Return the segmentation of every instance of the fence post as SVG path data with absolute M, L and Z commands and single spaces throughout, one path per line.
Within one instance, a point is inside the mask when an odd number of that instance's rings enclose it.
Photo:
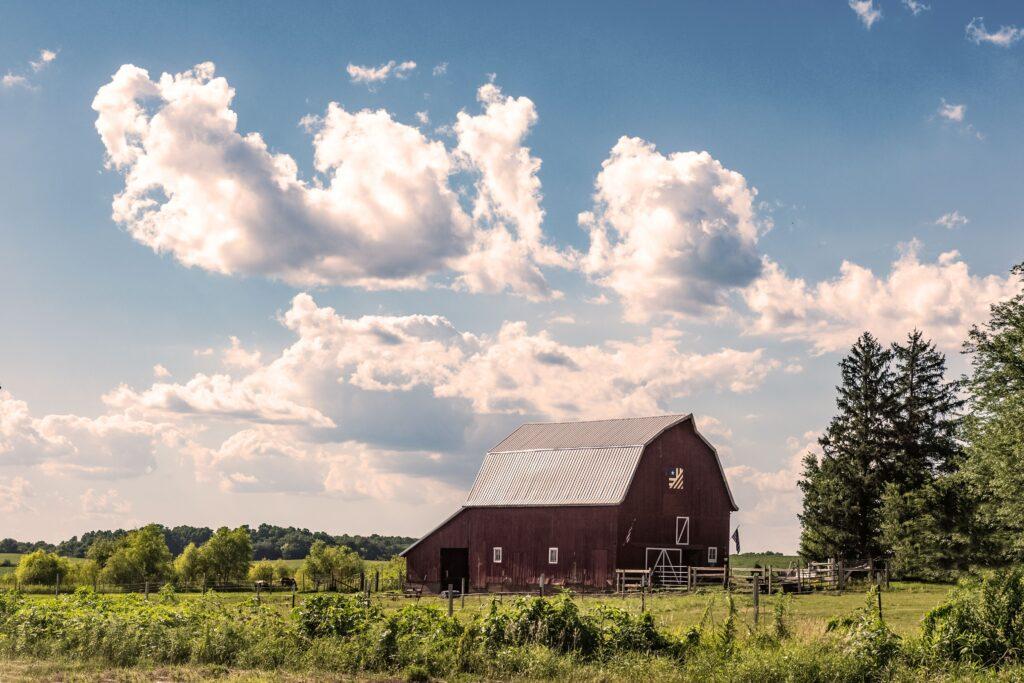
M 55 596 L 56 598 L 59 594 L 60 580 L 60 574 L 58 573 L 56 574 L 55 587 Z
M 144 589 L 145 599 L 148 601 L 149 596 L 148 581 L 147 579 L 144 583 Z
M 261 604 L 261 596 L 260 585 L 257 581 L 254 585 L 256 595 L 256 599 L 257 605 Z
M 646 610 L 646 602 L 647 580 L 647 575 L 645 574 L 641 579 L 641 611 L 643 614 Z
M 803 590 L 802 585 L 801 570 L 801 566 L 802 562 L 798 558 L 796 567 L 797 581 L 797 592 L 802 594 Z
M 544 596 L 544 587 L 545 575 L 541 574 L 539 581 L 539 596 L 542 597 Z
M 460 602 L 461 600 L 460 609 L 464 609 L 465 605 L 466 580 L 467 578 L 463 577 L 461 579 Z
M 844 591 L 846 582 L 845 562 L 841 559 L 836 561 L 834 567 L 837 572 L 836 579 L 836 584 L 839 591 Z
M 773 575 L 772 565 L 768 565 L 767 570 L 767 592 L 770 596 L 772 593 L 772 573 Z
M 293 580 L 291 587 L 291 606 L 293 610 L 296 605 L 296 584 Z
M 876 590 L 877 596 L 877 601 L 879 616 L 880 621 L 883 620 L 882 611 L 882 578 L 880 574 L 877 578 Z
M 449 582 L 447 595 L 448 599 L 448 615 L 449 617 L 453 616 L 453 585 Z
M 376 570 L 374 580 L 374 592 L 380 592 L 380 574 L 379 570 Z
M 754 619 L 755 627 L 759 622 L 759 606 L 760 584 L 760 577 L 755 574 L 752 578 L 752 590 L 754 613 Z

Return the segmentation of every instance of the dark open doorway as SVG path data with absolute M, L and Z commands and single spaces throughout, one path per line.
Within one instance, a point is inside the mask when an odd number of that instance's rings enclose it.
M 458 590 L 464 585 L 467 592 L 469 591 L 469 553 L 468 548 L 441 548 L 440 552 L 441 584 L 441 590 L 447 590 L 449 585 Z

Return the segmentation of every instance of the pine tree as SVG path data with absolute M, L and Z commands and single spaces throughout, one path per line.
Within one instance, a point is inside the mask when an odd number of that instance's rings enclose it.
M 964 459 L 958 438 L 962 419 L 960 413 L 965 403 L 959 396 L 960 382 L 945 382 L 945 357 L 915 329 L 903 345 L 893 343 L 894 373 L 894 404 L 891 419 L 895 444 L 887 474 L 888 488 L 883 498 L 883 545 L 891 558 L 893 572 L 899 577 L 947 581 L 968 564 L 970 503 L 958 471 Z
M 880 537 L 881 499 L 895 448 L 891 420 L 894 413 L 893 376 L 890 369 L 891 352 L 883 348 L 870 333 L 864 332 L 840 364 L 842 383 L 837 388 L 837 413 L 819 440 L 823 453 L 820 463 L 809 457 L 805 462 L 804 477 L 798 484 L 804 493 L 804 509 L 800 517 L 803 527 L 801 538 L 801 554 L 820 559 L 825 557 L 860 558 L 877 556 L 882 549 Z
M 945 356 L 937 350 L 931 341 L 926 341 L 918 329 L 908 334 L 905 345 L 894 343 L 891 348 L 894 361 L 894 402 L 891 420 L 897 449 L 888 465 L 887 481 L 896 485 L 900 493 L 914 491 L 928 484 L 935 476 L 949 474 L 957 469 L 961 461 L 961 449 L 957 438 L 961 420 L 960 412 L 966 402 L 958 396 L 960 383 L 945 381 Z

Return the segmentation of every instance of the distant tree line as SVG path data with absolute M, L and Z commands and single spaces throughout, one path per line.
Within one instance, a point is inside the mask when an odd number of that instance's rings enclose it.
M 810 559 L 839 558 L 887 558 L 899 576 L 945 580 L 972 566 L 999 566 L 1024 562 L 1024 293 L 991 306 L 989 321 L 971 328 L 963 349 L 971 364 L 971 373 L 955 380 L 946 379 L 946 359 L 920 331 L 912 331 L 904 342 L 884 347 L 868 332 L 863 333 L 840 364 L 841 381 L 837 389 L 837 412 L 819 440 L 823 455 L 807 454 L 799 486 L 804 494 L 800 554 Z M 1024 280 L 1024 263 L 1012 272 Z
M 365 574 L 365 562 L 351 547 L 314 540 L 300 566 L 282 559 L 252 559 L 254 552 L 249 527 L 219 528 L 200 544 L 191 541 L 175 556 L 165 539 L 166 528 L 153 524 L 115 536 L 93 536 L 84 559 L 74 560 L 41 547 L 21 556 L 13 576 L 0 577 L 0 583 L 24 587 L 116 586 L 133 590 L 153 590 L 166 585 L 181 589 L 197 590 L 235 588 L 247 584 L 296 588 L 299 584 L 305 588 L 350 591 L 358 589 Z M 404 575 L 404 559 L 395 557 L 374 569 L 376 575 L 397 585 Z
M 261 524 L 258 528 L 242 527 L 248 534 L 253 560 L 302 559 L 308 556 L 314 543 L 318 541 L 329 547 L 346 547 L 362 558 L 368 560 L 388 560 L 415 541 L 412 537 L 372 535 L 364 536 L 343 534 L 335 536 L 322 532 L 312 532 L 307 529 Z M 56 544 L 41 542 L 24 542 L 9 538 L 0 540 L 0 553 L 28 553 L 38 550 L 55 553 L 62 557 L 85 558 L 94 544 L 106 545 L 122 541 L 131 531 L 119 529 L 113 530 L 91 531 Z M 171 556 L 178 557 L 189 545 L 202 546 L 214 536 L 214 530 L 206 527 L 181 526 L 169 527 L 156 524 L 150 526 L 161 533 Z

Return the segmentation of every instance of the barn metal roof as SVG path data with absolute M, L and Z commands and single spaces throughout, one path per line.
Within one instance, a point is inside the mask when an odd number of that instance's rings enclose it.
M 524 423 L 489 452 L 493 453 L 513 451 L 638 446 L 644 446 L 670 427 L 691 417 L 691 415 L 676 415 L 554 423 Z
M 492 452 L 487 454 L 465 505 L 470 506 L 585 505 L 615 505 L 623 500 L 643 450 L 642 445 L 623 447 L 585 448 Z

